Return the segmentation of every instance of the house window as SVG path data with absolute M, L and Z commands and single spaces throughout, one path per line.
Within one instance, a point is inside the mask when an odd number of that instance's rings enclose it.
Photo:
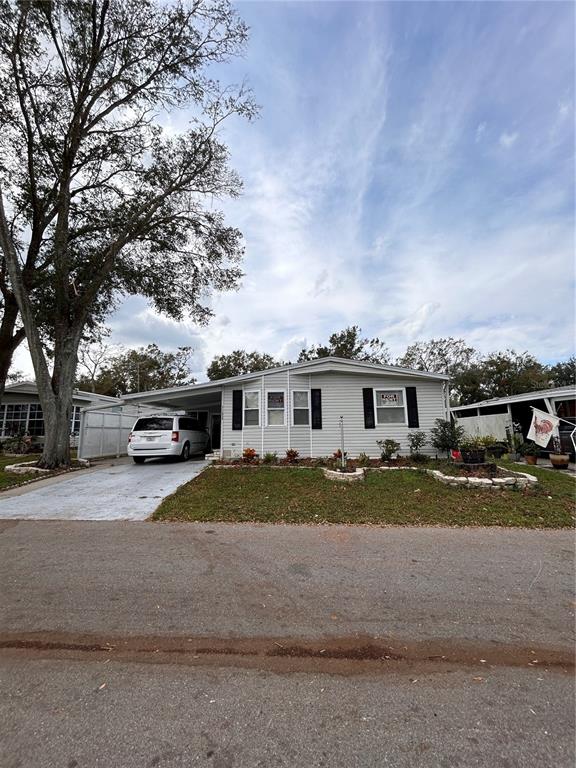
M 258 390 L 252 391 L 244 391 L 244 426 L 259 426 L 260 420 L 259 416 L 260 406 L 260 394 Z
M 378 424 L 406 424 L 406 419 L 404 393 L 402 389 L 394 390 L 374 390 L 375 401 L 376 419 Z
M 33 436 L 40 436 L 44 434 L 44 424 L 42 410 L 41 406 L 38 404 L 30 404 L 29 410 L 28 433 Z
M 267 391 L 267 422 L 268 426 L 284 426 L 285 422 L 285 395 L 284 391 Z
M 309 390 L 293 391 L 293 426 L 304 425 L 309 425 L 310 421 L 309 396 Z
M 23 435 L 26 433 L 28 416 L 28 404 L 6 404 L 5 424 L 4 430 L 5 436 L 14 436 Z

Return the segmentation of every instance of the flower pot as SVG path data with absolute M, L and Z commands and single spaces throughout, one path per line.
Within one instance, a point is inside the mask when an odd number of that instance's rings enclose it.
M 483 464 L 485 461 L 485 449 L 479 449 L 467 450 L 461 449 L 460 454 L 461 452 L 462 459 L 465 464 Z
M 549 457 L 552 464 L 553 468 L 558 469 L 567 469 L 569 466 L 569 454 L 556 454 L 550 453 Z
M 488 455 L 492 456 L 497 459 L 501 458 L 506 451 L 506 447 L 501 445 L 492 445 L 487 447 L 487 451 Z
M 527 464 L 535 466 L 537 463 L 538 457 L 534 455 L 527 455 L 524 457 Z

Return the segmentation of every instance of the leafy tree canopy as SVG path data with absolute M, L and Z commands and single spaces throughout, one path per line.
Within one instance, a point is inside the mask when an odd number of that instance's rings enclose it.
M 298 359 L 298 363 L 325 357 L 334 356 L 349 359 L 383 364 L 389 362 L 390 356 L 386 345 L 377 338 L 370 339 L 361 336 L 362 331 L 359 326 L 354 325 L 332 334 L 326 345 L 315 345 L 301 350 Z
M 549 375 L 551 384 L 556 387 L 565 386 L 576 385 L 576 357 L 572 356 L 567 360 L 556 364 L 549 369 Z
M 116 396 L 142 391 L 147 391 L 195 383 L 190 370 L 191 347 L 179 347 L 176 352 L 164 352 L 155 343 L 135 349 L 109 348 L 108 356 L 100 362 L 100 367 L 93 376 L 86 367 L 85 373 L 78 378 L 76 384 L 78 389 L 92 391 L 105 395 Z
M 232 116 L 253 117 L 257 110 L 250 94 L 242 87 L 222 86 L 216 79 L 218 65 L 243 52 L 248 30 L 228 0 L 53 0 L 46 2 L 0 0 L 0 244 L 3 266 L 20 313 L 34 367 L 47 433 L 41 465 L 51 467 L 69 463 L 67 433 L 78 348 L 88 326 L 99 323 L 123 295 L 143 294 L 157 310 L 170 317 L 206 321 L 210 314 L 207 299 L 209 291 L 235 288 L 241 275 L 239 264 L 243 251 L 241 232 L 229 226 L 213 201 L 240 194 L 241 182 L 229 165 L 228 151 L 219 134 L 222 123 Z M 192 117 L 181 132 L 162 130 L 161 117 L 185 108 Z
M 229 354 L 217 356 L 212 361 L 207 370 L 207 375 L 210 380 L 216 380 L 258 371 L 264 370 L 282 365 L 283 363 L 275 360 L 271 355 L 264 353 L 258 353 L 257 351 L 249 352 L 241 350 L 236 350 Z

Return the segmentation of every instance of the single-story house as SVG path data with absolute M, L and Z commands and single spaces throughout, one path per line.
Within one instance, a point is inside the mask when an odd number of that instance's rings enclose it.
M 562 418 L 559 428 L 562 449 L 573 454 L 574 449 L 569 435 L 576 425 L 576 385 L 571 385 L 498 398 L 494 398 L 463 406 L 452 407 L 452 414 L 458 424 L 464 428 L 468 435 L 492 435 L 501 440 L 506 440 L 507 430 L 514 424 L 518 425 L 525 439 L 529 430 L 533 414 L 532 407 Z M 548 449 L 553 450 L 551 444 Z
M 449 419 L 448 379 L 446 375 L 332 357 L 328 357 L 214 381 L 124 396 L 125 404 L 153 405 L 160 411 L 181 411 L 198 418 L 209 431 L 213 450 L 225 457 L 240 456 L 245 448 L 253 448 L 261 455 L 274 451 L 280 458 L 288 448 L 297 450 L 302 457 L 317 457 L 330 455 L 340 448 L 340 416 L 343 420 L 345 450 L 351 457 L 363 452 L 374 458 L 380 454 L 377 440 L 394 439 L 401 445 L 401 452 L 408 453 L 408 435 L 415 430 L 429 431 L 437 418 Z M 428 446 L 428 453 L 435 452 Z
M 6 386 L 0 407 L 0 438 L 26 434 L 38 438 L 42 438 L 44 434 L 44 424 L 42 411 L 35 382 L 25 381 Z M 82 391 L 75 389 L 73 399 L 73 409 L 70 421 L 70 437 L 77 437 L 79 432 L 81 410 L 89 406 L 102 405 L 107 406 L 120 403 L 120 399 Z

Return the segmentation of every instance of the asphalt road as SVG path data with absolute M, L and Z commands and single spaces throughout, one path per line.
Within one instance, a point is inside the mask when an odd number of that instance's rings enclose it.
M 0 521 L 0 765 L 4 768 L 188 766 L 411 766 L 562 767 L 574 765 L 574 684 L 573 677 L 574 577 L 573 535 L 569 532 L 465 529 L 206 525 Z

